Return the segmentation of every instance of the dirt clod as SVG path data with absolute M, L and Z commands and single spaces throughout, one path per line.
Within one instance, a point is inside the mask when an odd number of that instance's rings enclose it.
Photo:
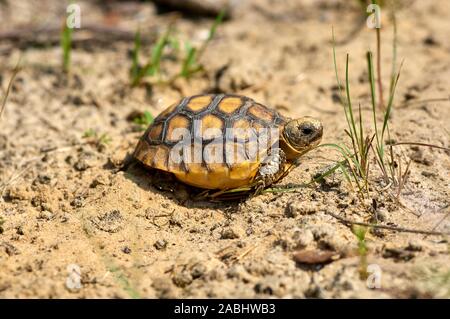
M 317 204 L 309 202 L 290 202 L 286 207 L 286 208 L 285 212 L 287 217 L 291 217 L 294 218 L 300 215 L 305 215 L 312 214 L 316 213 L 319 209 Z
M 227 227 L 223 229 L 221 233 L 221 239 L 237 239 L 242 237 L 244 233 L 243 230 L 237 227 Z
M 120 211 L 118 210 L 112 210 L 112 211 L 99 215 L 91 220 L 91 221 L 97 229 L 107 232 L 111 233 L 115 233 L 119 231 L 123 228 L 123 224 L 124 220 L 122 215 Z
M 187 271 L 183 270 L 175 273 L 172 278 L 173 283 L 177 286 L 183 288 L 191 284 L 193 280 L 192 274 Z

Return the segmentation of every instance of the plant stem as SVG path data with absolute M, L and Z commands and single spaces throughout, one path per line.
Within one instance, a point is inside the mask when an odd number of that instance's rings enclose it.
M 380 28 L 376 28 L 377 44 L 377 78 L 379 97 L 379 108 L 383 110 L 384 108 L 383 88 L 382 84 L 381 67 L 381 45 L 380 32 Z
M 4 96 L 0 107 L 0 119 L 1 119 L 3 112 L 6 106 L 7 99 L 12 87 L 13 82 L 16 76 L 20 69 L 20 65 L 21 59 L 20 57 L 19 60 L 16 65 L 14 69 L 11 77 L 9 82 Z
M 343 223 L 349 225 L 357 225 L 374 228 L 385 229 L 387 230 L 394 231 L 412 233 L 430 235 L 435 235 L 439 236 L 446 235 L 450 235 L 450 232 L 427 231 L 426 230 L 414 229 L 384 225 L 374 224 L 361 222 L 357 222 L 340 216 L 335 214 L 328 211 L 325 211 L 325 213 L 337 219 Z

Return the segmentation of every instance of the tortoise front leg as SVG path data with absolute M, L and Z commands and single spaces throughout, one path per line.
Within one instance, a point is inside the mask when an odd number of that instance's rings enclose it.
M 286 175 L 287 163 L 286 156 L 282 149 L 277 148 L 272 150 L 271 155 L 266 159 L 261 164 L 259 168 L 258 173 L 255 179 L 255 191 L 253 195 L 254 196 L 261 194 L 264 189 L 273 184 L 277 182 L 281 179 Z

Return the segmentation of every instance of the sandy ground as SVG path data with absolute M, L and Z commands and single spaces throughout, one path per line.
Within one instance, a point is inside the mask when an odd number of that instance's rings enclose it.
M 148 110 L 154 115 L 183 96 L 208 92 L 226 92 L 247 95 L 291 117 L 309 115 L 320 118 L 324 124 L 324 143 L 348 142 L 342 106 L 336 101 L 336 85 L 332 60 L 331 25 L 335 28 L 340 73 L 344 75 L 345 53 L 350 53 L 350 80 L 354 105 L 361 104 L 367 130 L 372 129 L 365 55 L 367 49 L 375 50 L 375 33 L 365 26 L 361 9 L 355 4 L 342 1 L 251 1 L 242 2 L 231 19 L 222 24 L 202 59 L 207 73 L 188 80 L 178 80 L 172 85 L 145 85 L 130 89 L 131 41 L 81 41 L 72 52 L 72 67 L 69 76 L 61 72 L 61 49 L 50 42 L 39 45 L 15 39 L 0 39 L 0 82 L 3 93 L 20 55 L 22 68 L 15 81 L 0 125 L 0 297 L 53 298 L 147 297 L 151 298 L 184 297 L 383 298 L 450 297 L 450 245 L 447 236 L 376 230 L 366 234 L 370 280 L 360 279 L 360 268 L 365 265 L 357 251 L 358 242 L 351 229 L 328 213 L 363 222 L 374 222 L 374 213 L 366 212 L 340 173 L 331 176 L 321 185 L 299 188 L 292 192 L 268 193 L 237 203 L 216 203 L 190 200 L 188 188 L 176 182 L 162 183 L 142 167 L 118 170 L 126 154 L 132 152 L 141 132 L 128 118 L 131 112 Z M 398 62 L 405 58 L 391 121 L 392 137 L 399 142 L 420 142 L 449 147 L 450 5 L 447 0 L 407 2 L 397 13 L 398 31 Z M 397 189 L 379 184 L 380 172 L 375 163 L 371 164 L 372 198 L 376 200 L 378 223 L 389 226 L 450 232 L 449 203 L 449 151 L 405 145 L 400 148 L 404 161 L 412 159 L 408 181 L 400 194 L 400 204 L 392 198 Z M 108 13 L 94 1 L 80 1 L 83 24 L 97 23 L 127 30 L 132 36 L 138 25 L 149 38 L 165 31 L 170 13 L 156 10 L 152 3 L 112 2 Z M 15 30 L 38 30 L 38 26 L 59 26 L 65 8 L 61 1 L 45 1 L 34 7 L 31 1 L 0 1 L 0 34 Z M 301 165 L 282 181 L 281 185 L 302 184 L 340 158 L 333 149 L 322 148 L 306 155 Z M 202 39 L 212 22 L 211 18 L 195 19 L 187 15 L 175 22 L 181 39 Z M 382 68 L 384 84 L 388 84 L 392 57 L 392 23 L 383 12 L 382 29 Z M 82 138 L 89 128 L 111 139 L 106 145 L 97 145 L 93 138 Z M 181 62 L 169 60 L 165 69 L 172 70 Z M 373 289 L 374 275 L 379 274 L 379 285 Z M 103 34 L 96 34 L 97 40 L 105 39 Z

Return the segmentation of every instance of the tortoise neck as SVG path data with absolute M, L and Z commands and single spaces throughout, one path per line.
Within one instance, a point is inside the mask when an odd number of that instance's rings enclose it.
M 296 159 L 302 155 L 302 153 L 295 149 L 290 145 L 286 139 L 284 133 L 284 126 L 280 132 L 279 140 L 280 148 L 282 149 L 286 156 L 287 161 L 291 162 L 292 161 Z

